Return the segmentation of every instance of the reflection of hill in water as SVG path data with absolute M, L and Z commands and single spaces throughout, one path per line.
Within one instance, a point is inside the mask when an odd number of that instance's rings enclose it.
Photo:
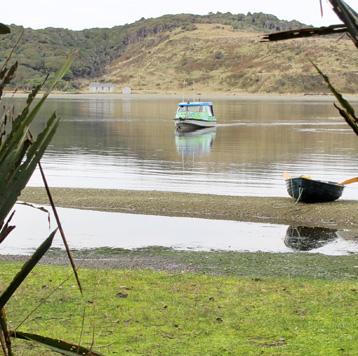
M 34 134 L 44 127 L 46 119 L 56 110 L 61 117 L 60 127 L 52 141 L 50 149 L 56 153 L 71 149 L 71 152 L 79 152 L 106 156 L 110 153 L 133 157 L 142 160 L 153 160 L 154 155 L 157 161 L 163 162 L 163 166 L 167 166 L 167 161 L 175 161 L 178 153 L 173 144 L 173 120 L 178 101 L 176 98 L 154 99 L 150 97 L 138 99 L 134 96 L 130 98 L 108 99 L 61 99 L 49 100 L 41 110 L 39 123 L 35 122 L 33 130 Z M 215 112 L 218 118 L 218 133 L 215 138 L 215 148 L 210 157 L 211 162 L 274 164 L 280 164 L 291 156 L 297 157 L 301 152 L 297 147 L 304 146 L 308 152 L 319 150 L 327 155 L 337 155 L 337 147 L 357 147 L 357 142 L 354 136 L 340 134 L 338 128 L 335 135 L 333 129 L 337 128 L 334 121 L 327 126 L 322 124 L 320 117 L 332 117 L 331 109 L 326 105 L 318 105 L 314 102 L 294 100 L 252 100 L 241 98 L 233 98 L 229 99 L 217 98 L 215 102 Z M 355 148 L 345 153 L 347 158 L 354 159 Z M 272 141 L 272 137 L 280 137 L 280 140 Z M 309 136 L 302 132 L 309 130 Z M 299 141 L 299 146 L 291 144 Z
M 181 154 L 187 155 L 191 155 L 197 153 L 210 153 L 212 150 L 213 142 L 215 138 L 216 134 L 216 127 L 212 128 L 206 128 L 197 130 L 189 131 L 183 131 L 175 130 L 175 140 L 177 151 Z
M 337 230 L 333 229 L 323 228 L 317 228 L 301 226 L 289 226 L 286 232 L 286 235 L 284 241 L 286 246 L 299 251 L 307 251 L 319 248 L 330 242 L 331 242 L 337 238 Z

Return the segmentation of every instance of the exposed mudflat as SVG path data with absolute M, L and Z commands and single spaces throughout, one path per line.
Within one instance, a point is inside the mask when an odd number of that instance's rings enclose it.
M 190 217 L 199 218 L 272 223 L 277 224 L 344 229 L 348 235 L 352 232 L 355 239 L 358 223 L 358 206 L 357 201 L 340 200 L 330 203 L 313 204 L 295 203 L 291 198 L 240 197 L 166 192 L 55 188 L 51 189 L 54 202 L 59 207 L 65 207 L 138 214 Z M 356 255 L 340 256 L 327 256 L 315 254 L 290 253 L 286 254 L 215 252 L 203 252 L 171 251 L 164 249 L 152 250 L 140 249 L 131 251 L 123 250 L 114 251 L 74 253 L 76 265 L 89 268 L 150 269 L 170 271 L 185 271 L 205 273 L 255 276 L 321 278 L 342 278 L 346 279 L 357 278 L 357 259 Z M 19 199 L 24 201 L 44 205 L 50 204 L 44 188 L 27 188 Z M 59 254 L 55 253 L 46 254 L 39 263 L 70 266 L 69 260 L 63 252 Z M 29 256 L 0 255 L 0 261 L 25 262 Z
M 314 204 L 297 203 L 291 198 L 254 197 L 230 196 L 149 191 L 91 189 L 60 188 L 52 188 L 51 193 L 56 206 L 62 207 L 150 215 L 174 216 L 224 220 L 259 222 L 266 223 L 347 229 L 358 228 L 358 202 L 349 200 L 338 200 L 334 202 Z M 19 198 L 27 202 L 48 205 L 49 201 L 44 188 L 27 188 Z

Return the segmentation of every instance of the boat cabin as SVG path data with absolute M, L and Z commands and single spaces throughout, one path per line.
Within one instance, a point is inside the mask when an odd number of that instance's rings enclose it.
M 201 112 L 207 114 L 209 117 L 214 116 L 213 107 L 212 103 L 210 102 L 196 102 L 188 103 L 190 102 L 186 103 L 179 103 L 178 107 L 177 112 Z

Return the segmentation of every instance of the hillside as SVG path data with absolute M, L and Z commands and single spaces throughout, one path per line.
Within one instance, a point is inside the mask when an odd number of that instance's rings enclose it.
M 106 81 L 120 86 L 129 85 L 136 91 L 143 92 L 181 93 L 184 79 L 189 86 L 194 80 L 197 93 L 215 93 L 230 94 L 246 92 L 251 93 L 318 93 L 327 92 L 327 87 L 307 59 L 306 55 L 319 65 L 323 71 L 329 75 L 333 83 L 347 93 L 357 93 L 358 53 L 350 40 L 318 39 L 288 41 L 279 43 L 261 43 L 262 36 L 256 32 L 245 30 L 235 30 L 228 26 L 219 26 L 211 24 L 199 24 L 195 31 L 186 32 L 179 30 L 168 33 L 166 39 L 159 41 L 156 36 L 129 46 L 120 58 L 112 62 L 108 68 L 109 74 L 104 77 Z
M 60 66 L 71 49 L 76 48 L 80 54 L 60 84 L 59 89 L 65 91 L 87 91 L 89 82 L 114 83 L 119 92 L 123 86 L 131 86 L 134 93 L 181 93 L 183 81 L 190 85 L 194 80 L 196 92 L 230 94 L 246 92 L 253 93 L 318 93 L 327 92 L 326 86 L 315 72 L 305 57 L 306 54 L 328 74 L 337 88 L 346 93 L 357 93 L 356 78 L 358 71 L 358 53 L 348 39 L 322 38 L 290 41 L 278 43 L 260 43 L 263 33 L 305 27 L 297 22 L 280 21 L 274 16 L 260 13 L 243 15 L 212 13 L 206 16 L 192 15 L 168 15 L 155 19 L 143 19 L 132 24 L 105 29 L 91 29 L 80 31 L 72 31 L 65 29 L 48 28 L 43 30 L 24 29 L 11 24 L 11 35 L 0 37 L 0 59 L 4 60 L 19 36 L 20 32 L 24 30 L 24 34 L 14 56 L 19 62 L 19 69 L 11 86 L 28 90 L 42 81 L 47 73 L 54 73 Z

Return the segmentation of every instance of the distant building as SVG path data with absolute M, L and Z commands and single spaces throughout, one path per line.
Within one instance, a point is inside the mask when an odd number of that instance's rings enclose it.
M 113 84 L 105 84 L 101 83 L 97 84 L 95 83 L 91 83 L 89 86 L 89 92 L 96 93 L 104 93 L 115 92 L 115 85 Z
M 131 94 L 131 87 L 127 86 L 126 86 L 122 88 L 122 94 Z

